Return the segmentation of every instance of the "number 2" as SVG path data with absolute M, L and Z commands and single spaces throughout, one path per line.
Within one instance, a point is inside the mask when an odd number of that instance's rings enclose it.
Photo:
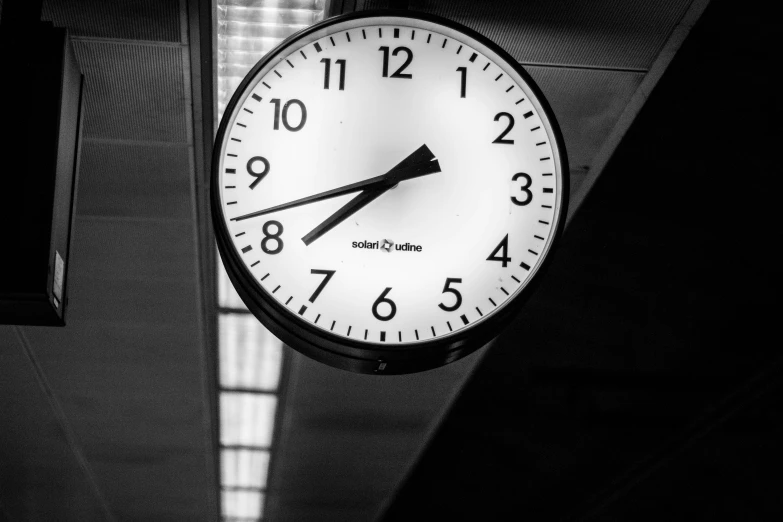
M 492 143 L 505 144 L 514 144 L 514 140 L 510 139 L 505 139 L 505 136 L 510 132 L 514 125 L 514 119 L 512 115 L 508 113 L 504 112 L 500 112 L 494 117 L 494 121 L 499 121 L 502 116 L 508 119 L 508 124 L 506 128 Z

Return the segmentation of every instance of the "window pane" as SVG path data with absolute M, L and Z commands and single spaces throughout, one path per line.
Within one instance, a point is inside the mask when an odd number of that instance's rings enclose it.
M 245 518 L 257 519 L 263 516 L 262 510 L 263 506 L 263 493 L 259 492 L 233 491 L 222 491 L 222 504 L 223 516 L 227 518 L 236 518 L 247 519 Z
M 238 85 L 247 72 L 268 52 L 290 35 L 321 20 L 324 15 L 324 0 L 217 0 L 215 15 L 215 27 L 217 46 L 217 117 L 221 119 L 223 111 Z
M 248 314 L 221 314 L 219 318 L 220 382 L 221 386 L 227 388 L 242 388 L 275 391 L 278 387 L 282 358 L 283 344 L 253 316 Z
M 246 306 L 237 293 L 228 277 L 225 268 L 219 255 L 216 254 L 218 259 L 216 264 L 218 284 L 218 307 L 247 310 Z
M 221 444 L 226 445 L 238 445 L 260 447 L 269 447 L 271 443 L 275 412 L 277 399 L 274 395 L 249 393 L 229 392 L 221 392 L 220 402 L 221 430 Z
M 270 455 L 268 451 L 223 449 L 221 453 L 222 483 L 222 487 L 234 487 L 265 488 L 266 484 Z

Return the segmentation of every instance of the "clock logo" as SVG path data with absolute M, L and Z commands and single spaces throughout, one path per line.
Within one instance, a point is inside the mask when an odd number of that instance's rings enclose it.
M 214 150 L 211 190 L 213 218 L 219 250 L 234 286 L 251 311 L 288 345 L 327 364 L 357 372 L 385 374 L 419 371 L 454 361 L 488 342 L 520 309 L 562 229 L 568 186 L 566 153 L 555 118 L 530 76 L 504 51 L 474 31 L 441 18 L 414 13 L 362 12 L 326 20 L 292 36 L 258 63 L 240 85 L 222 117 Z

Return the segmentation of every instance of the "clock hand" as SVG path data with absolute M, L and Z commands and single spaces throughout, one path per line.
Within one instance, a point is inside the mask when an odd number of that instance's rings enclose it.
M 394 187 L 398 182 L 441 171 L 439 164 L 427 147 L 424 145 L 382 177 L 386 178 L 385 183 L 370 189 L 366 189 L 330 216 L 302 238 L 303 241 L 307 246 L 375 199 Z M 426 159 L 422 163 L 421 159 Z
M 359 210 L 389 190 L 391 187 L 386 188 L 366 190 L 355 197 L 316 227 L 302 238 L 303 242 L 308 246 L 317 239 Z
M 231 221 L 239 221 L 295 207 L 365 190 L 371 190 L 375 188 L 390 187 L 401 181 L 441 171 L 439 164 L 430 150 L 424 145 L 397 165 L 385 174 L 302 198 L 286 203 L 232 218 Z

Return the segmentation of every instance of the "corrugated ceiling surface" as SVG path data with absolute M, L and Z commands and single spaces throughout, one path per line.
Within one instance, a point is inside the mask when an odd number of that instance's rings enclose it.
M 186 103 L 182 49 L 177 46 L 165 46 L 76 40 L 74 46 L 78 61 L 85 76 L 87 101 L 83 136 L 122 140 L 184 142 L 187 138 L 186 125 L 186 110 L 190 110 Z
M 85 0 L 72 1 L 62 0 L 43 0 L 42 19 L 52 21 L 57 27 L 67 27 L 73 36 L 169 42 L 182 42 L 179 0 L 133 0 L 129 1 Z
M 127 143 L 96 140 L 84 140 L 82 147 L 78 209 L 78 215 L 126 217 L 146 219 L 169 219 L 192 220 L 192 203 L 190 199 L 190 189 L 188 148 L 186 144 L 179 145 Z
M 614 126 L 644 77 L 644 73 L 609 71 L 603 70 L 526 66 L 525 69 L 529 72 L 548 100 L 554 112 L 563 133 L 571 169 L 583 170 L 590 166 L 594 157 Z
M 438 15 L 463 24 L 481 33 L 501 46 L 520 62 L 645 70 L 649 68 L 669 36 L 673 26 L 680 21 L 691 0 L 657 0 L 653 2 L 642 0 L 594 0 L 587 2 L 568 0 L 451 0 L 411 0 L 409 4 L 411 9 Z M 389 7 L 388 0 L 367 0 L 365 9 L 380 9 Z
M 74 475 L 66 465 L 57 466 L 56 459 L 80 451 L 109 510 L 120 520 L 217 520 L 214 448 L 208 428 L 211 412 L 205 402 L 203 363 L 203 313 L 199 301 L 201 282 L 196 236 L 189 113 L 192 109 L 188 80 L 185 1 L 176 0 L 74 1 L 44 0 L 42 18 L 70 30 L 79 64 L 85 76 L 83 144 L 68 276 L 69 305 L 66 328 L 23 327 L 23 331 L 73 434 L 73 445 L 52 456 L 52 467 L 16 480 L 19 488 L 60 484 L 60 478 Z M 61 509 L 52 516 L 33 506 L 12 513 L 19 520 L 99 520 L 103 517 L 89 513 L 73 515 L 54 496 Z M 35 466 L 44 444 L 26 446 L 29 462 Z M 88 497 L 74 485 L 72 502 L 77 506 Z

